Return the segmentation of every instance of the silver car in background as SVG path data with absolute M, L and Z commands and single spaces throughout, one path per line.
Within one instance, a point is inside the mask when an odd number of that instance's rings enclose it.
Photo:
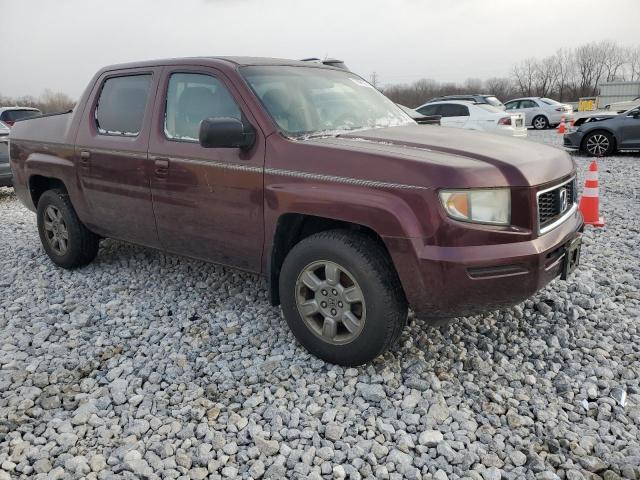
M 526 97 L 511 100 L 505 103 L 505 109 L 510 112 L 516 113 L 523 113 L 525 117 L 526 126 L 533 126 L 535 129 L 540 130 L 557 126 L 561 121 L 563 116 L 566 122 L 573 118 L 573 107 L 545 97 Z

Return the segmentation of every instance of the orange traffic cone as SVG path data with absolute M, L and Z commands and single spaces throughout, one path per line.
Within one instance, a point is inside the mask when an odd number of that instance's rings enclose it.
M 603 218 L 599 216 L 599 198 L 598 175 L 598 169 L 597 162 L 593 160 L 586 175 L 585 186 L 583 190 L 583 194 L 580 200 L 579 207 L 584 219 L 585 223 L 597 227 L 603 227 L 605 223 Z
M 566 130 L 564 115 L 561 118 L 561 121 L 558 127 L 557 132 L 559 134 L 564 134 Z

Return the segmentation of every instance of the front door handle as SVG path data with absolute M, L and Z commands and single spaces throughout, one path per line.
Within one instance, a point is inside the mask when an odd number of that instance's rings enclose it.
M 164 158 L 156 158 L 154 162 L 155 168 L 155 172 L 156 176 L 161 177 L 165 177 L 168 175 L 169 167 L 169 160 Z

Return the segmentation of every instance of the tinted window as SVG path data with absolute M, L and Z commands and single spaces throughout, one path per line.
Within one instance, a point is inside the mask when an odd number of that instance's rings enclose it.
M 538 106 L 534 101 L 530 100 L 522 100 L 520 103 L 520 108 L 535 108 Z
M 469 116 L 469 111 L 467 106 L 455 104 L 441 104 L 439 112 L 439 116 L 448 117 Z
M 426 105 L 416 110 L 421 114 L 424 115 L 437 115 L 437 112 L 439 105 Z
M 136 75 L 110 78 L 106 80 L 101 91 L 96 110 L 96 121 L 98 130 L 100 134 L 134 136 L 138 135 L 142 126 L 151 80 L 151 75 Z
M 519 108 L 518 107 L 519 102 L 518 101 L 514 101 L 512 102 L 508 102 L 505 104 L 505 108 L 508 110 Z
M 41 115 L 40 111 L 34 110 L 8 110 L 2 113 L 2 120 L 15 121 L 36 117 Z
M 165 133 L 168 138 L 197 141 L 199 134 L 199 129 L 201 121 L 208 118 L 225 117 L 241 120 L 241 111 L 229 92 L 223 84 L 217 78 L 204 74 L 176 73 L 171 75 L 168 88 L 166 105 L 165 126 Z

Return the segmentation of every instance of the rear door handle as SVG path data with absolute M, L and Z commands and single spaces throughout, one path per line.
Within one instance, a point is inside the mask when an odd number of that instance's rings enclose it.
M 89 151 L 84 150 L 80 152 L 80 162 L 81 166 L 85 167 L 89 167 L 91 154 Z
M 169 167 L 169 160 L 164 158 L 156 158 L 154 162 L 155 168 L 155 172 L 156 176 L 161 177 L 165 177 L 168 175 Z

